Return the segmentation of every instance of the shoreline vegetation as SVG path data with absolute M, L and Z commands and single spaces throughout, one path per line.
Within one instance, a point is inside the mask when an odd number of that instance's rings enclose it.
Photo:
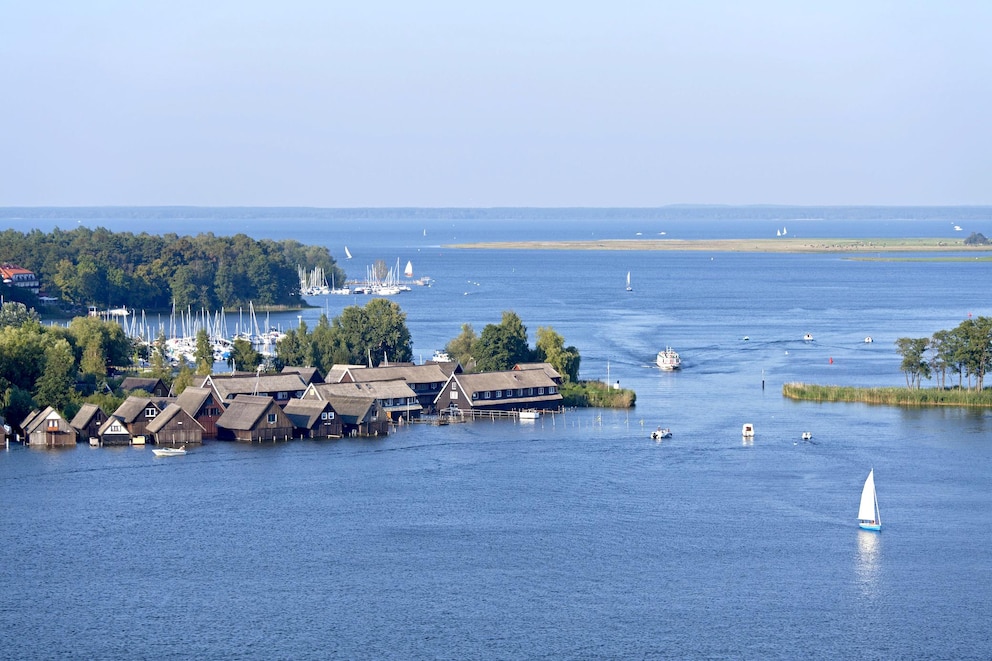
M 614 239 L 608 240 L 489 242 L 446 244 L 441 247 L 454 249 L 585 250 L 648 251 L 701 251 L 724 252 L 791 253 L 845 253 L 972 252 L 992 260 L 992 245 L 965 245 L 963 239 L 921 238 L 782 238 L 764 239 L 709 239 L 693 240 L 671 239 Z
M 860 387 L 809 384 L 793 382 L 784 384 L 782 390 L 783 396 L 794 400 L 820 402 L 841 402 L 896 406 L 952 406 L 959 407 L 992 408 L 992 392 L 970 390 L 955 388 Z

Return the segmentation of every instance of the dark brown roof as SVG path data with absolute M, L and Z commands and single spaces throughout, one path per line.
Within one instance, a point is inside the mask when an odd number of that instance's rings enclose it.
M 60 420 L 64 422 L 64 419 L 53 407 L 49 406 L 44 409 L 32 417 L 31 415 L 22 425 L 22 428 L 26 434 L 29 434 L 35 430 L 50 417 L 54 414 Z
M 532 370 L 539 369 L 544 371 L 551 379 L 563 379 L 562 375 L 557 372 L 552 365 L 546 362 L 542 362 L 538 363 L 519 363 L 512 369 L 521 371 L 526 370 Z
M 358 397 L 371 397 L 375 399 L 385 399 L 408 398 L 416 397 L 416 394 L 405 381 L 397 379 L 396 380 L 384 381 L 345 383 L 333 383 L 315 384 L 311 386 L 322 398 L 329 399 L 333 396 Z
M 217 426 L 233 430 L 251 430 L 274 402 L 272 397 L 265 396 L 239 395 L 229 403 L 228 407 L 217 421 Z
M 529 369 L 527 370 L 475 373 L 471 374 L 464 373 L 453 377 L 459 384 L 462 390 L 470 394 L 476 392 L 526 388 L 557 388 L 557 384 L 541 369 Z
M 164 409 L 171 400 L 163 398 L 142 397 L 131 395 L 112 413 L 127 423 L 133 423 L 144 411 L 150 405 L 154 406 L 160 411 Z
M 309 429 L 320 420 L 321 415 L 324 411 L 329 410 L 333 411 L 334 409 L 330 402 L 313 399 L 295 399 L 287 402 L 283 410 L 293 423 L 295 428 L 302 429 Z
M 176 403 L 186 411 L 190 416 L 195 417 L 203 406 L 205 401 L 213 394 L 211 388 L 187 387 L 176 399 Z
M 250 395 L 254 393 L 301 392 L 306 389 L 306 385 L 298 373 L 288 373 L 245 377 L 213 379 L 213 383 L 221 399 L 227 402 L 232 395 Z
M 124 425 L 124 421 L 117 416 L 111 415 L 101 426 L 98 431 L 98 435 L 101 436 L 107 434 L 114 423 L 120 424 L 123 430 L 113 433 L 126 434 L 130 434 Z
M 103 413 L 99 406 L 91 403 L 84 403 L 70 422 L 70 426 L 77 430 L 81 430 L 87 427 L 97 413 Z
M 154 394 L 155 385 L 161 385 L 164 390 L 165 386 L 161 379 L 157 378 L 131 377 L 126 377 L 121 384 L 121 389 L 126 391 L 138 389 L 144 390 L 150 394 Z
M 333 396 L 329 400 L 343 423 L 353 425 L 361 424 L 369 414 L 369 411 L 375 406 L 375 402 L 374 398 L 368 397 L 357 397 Z
M 199 427 L 203 432 L 203 427 L 188 413 L 176 403 L 170 403 L 156 418 L 147 425 L 147 431 L 151 433 L 156 433 L 164 427 L 177 416 L 183 418 L 184 422 L 191 423 Z
M 297 373 L 306 384 L 323 382 L 323 377 L 317 367 L 299 367 L 287 366 L 282 369 L 282 373 Z

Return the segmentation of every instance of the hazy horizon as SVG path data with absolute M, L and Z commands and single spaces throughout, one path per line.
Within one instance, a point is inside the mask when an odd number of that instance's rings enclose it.
M 840 2 L 824 6 L 774 1 L 679 3 L 505 3 L 487 7 L 440 1 L 409 4 L 390 1 L 342 4 L 292 0 L 276 6 L 260 1 L 79 3 L 44 1 L 0 5 L 0 37 L 5 103 L 0 106 L 0 207 L 211 207 L 384 208 L 652 208 L 678 206 L 984 206 L 990 204 L 992 131 L 983 114 L 992 94 L 983 82 L 992 68 L 992 5 L 974 0 L 956 3 Z

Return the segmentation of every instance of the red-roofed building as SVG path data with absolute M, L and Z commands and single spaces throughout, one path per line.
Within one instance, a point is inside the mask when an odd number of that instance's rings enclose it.
M 0 264 L 0 276 L 4 284 L 29 289 L 33 294 L 38 295 L 40 288 L 40 284 L 36 276 L 33 272 L 15 265 L 6 263 Z

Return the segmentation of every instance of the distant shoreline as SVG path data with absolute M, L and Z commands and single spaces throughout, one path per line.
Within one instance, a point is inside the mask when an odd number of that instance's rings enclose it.
M 707 239 L 693 240 L 671 239 L 632 239 L 561 241 L 481 242 L 473 243 L 446 244 L 441 247 L 452 249 L 584 250 L 641 251 L 692 251 L 778 253 L 862 253 L 921 252 L 959 252 L 992 253 L 992 245 L 974 246 L 965 246 L 963 240 L 952 240 L 936 238 L 868 238 L 860 239 L 838 238 L 777 238 L 773 239 Z

